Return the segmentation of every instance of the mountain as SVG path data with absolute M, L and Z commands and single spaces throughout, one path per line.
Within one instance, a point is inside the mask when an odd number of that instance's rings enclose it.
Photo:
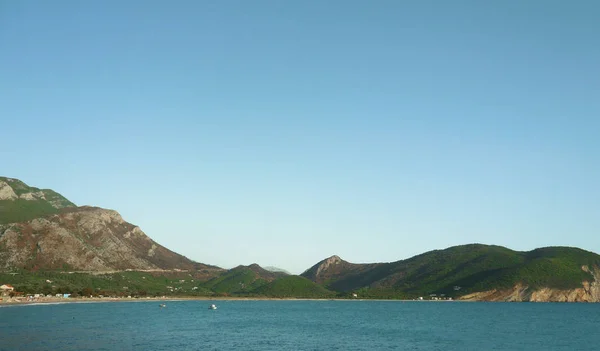
M 28 186 L 20 180 L 0 176 L 0 270 L 22 269 L 31 270 L 110 271 L 135 270 L 197 270 L 202 269 L 221 272 L 220 268 L 195 262 L 164 247 L 152 240 L 138 227 L 125 221 L 116 211 L 86 206 L 78 207 L 58 193 L 48 189 L 42 190 Z
M 510 300 L 536 300 L 542 294 L 552 301 L 600 301 L 600 255 L 576 248 L 564 247 L 553 247 L 536 249 L 528 252 L 518 252 L 503 247 L 477 244 L 470 244 L 432 251 L 404 260 L 388 263 L 364 264 L 352 264 L 334 256 L 320 262 L 303 273 L 302 276 L 329 289 L 342 293 L 357 292 L 364 297 L 414 298 L 420 296 L 441 295 L 467 299 Z

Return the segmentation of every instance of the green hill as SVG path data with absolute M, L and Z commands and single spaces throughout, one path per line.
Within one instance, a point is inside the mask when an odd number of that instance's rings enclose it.
M 516 253 L 524 260 L 522 264 L 509 267 L 499 270 L 479 281 L 468 282 L 475 288 L 471 290 L 478 290 L 489 285 L 501 287 L 511 286 L 517 283 L 521 283 L 533 287 L 546 287 L 562 289 L 569 289 L 581 287 L 581 281 L 593 281 L 594 279 L 590 272 L 581 268 L 585 266 L 589 267 L 600 266 L 600 256 L 594 253 L 576 248 L 566 247 L 546 247 L 527 252 Z
M 291 297 L 296 298 L 329 298 L 335 296 L 335 293 L 301 276 L 286 276 L 275 280 L 270 283 L 253 290 L 255 294 L 268 297 L 283 298 L 287 298 Z
M 444 294 L 450 296 L 458 296 L 471 292 L 507 288 L 520 284 L 535 288 L 545 287 L 560 289 L 570 289 L 582 287 L 582 281 L 594 281 L 592 274 L 581 267 L 586 266 L 591 268 L 600 266 L 600 256 L 594 253 L 575 248 L 565 247 L 556 247 L 542 248 L 527 252 L 518 252 L 503 247 L 477 244 L 470 244 L 432 251 L 405 260 L 389 263 L 365 265 L 349 264 L 343 261 L 334 265 L 313 267 L 302 274 L 316 281 L 324 276 L 330 278 L 323 284 L 329 289 L 340 292 L 360 291 L 363 296 L 413 297 L 434 294 Z M 335 276 L 327 272 L 335 269 Z M 315 271 L 319 271 L 319 275 L 315 277 Z
M 41 189 L 29 186 L 20 180 L 6 177 L 0 177 L 0 224 L 22 222 L 52 214 L 58 213 L 63 208 L 76 206 L 74 204 L 61 195 L 54 191 L 49 189 Z
M 238 266 L 210 280 L 203 284 L 203 287 L 218 294 L 249 294 L 257 288 L 268 283 L 276 278 L 275 274 L 266 270 L 255 264 L 248 266 Z

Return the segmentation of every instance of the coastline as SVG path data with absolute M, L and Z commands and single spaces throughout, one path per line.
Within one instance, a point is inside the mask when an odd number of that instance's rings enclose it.
M 457 300 L 448 301 L 444 300 L 407 300 L 385 299 L 337 299 L 299 298 L 282 298 L 260 297 L 220 297 L 198 296 L 182 297 L 156 297 L 134 298 L 121 298 L 105 297 L 83 298 L 85 297 L 70 298 L 46 297 L 31 301 L 23 300 L 0 300 L 0 307 L 37 305 L 60 304 L 83 303 L 113 303 L 126 302 L 181 301 L 368 301 L 391 302 L 461 302 Z
M 122 302 L 140 302 L 163 301 L 168 301 L 209 300 L 253 300 L 250 298 L 224 298 L 204 297 L 201 296 L 197 297 L 154 297 L 134 298 L 98 297 L 87 298 L 85 297 L 68 298 L 50 297 L 41 297 L 34 300 L 14 299 L 0 300 L 0 307 L 31 305 L 55 304 L 78 303 L 99 303 Z M 260 298 L 254 299 L 259 300 Z

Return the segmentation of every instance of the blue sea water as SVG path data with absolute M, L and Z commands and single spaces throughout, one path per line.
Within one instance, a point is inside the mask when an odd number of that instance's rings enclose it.
M 167 301 L 167 308 L 160 308 L 158 300 L 149 302 L 83 303 L 0 307 L 0 350 L 170 350 L 405 350 L 600 350 L 600 304 L 513 303 L 417 302 L 387 301 Z M 208 305 L 213 302 L 218 305 L 218 310 L 209 310 Z

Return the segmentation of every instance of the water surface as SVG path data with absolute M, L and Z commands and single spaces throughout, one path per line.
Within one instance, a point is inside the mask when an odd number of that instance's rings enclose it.
M 145 302 L 89 303 L 0 307 L 0 350 L 196 350 L 482 350 L 589 350 L 600 349 L 600 304 L 419 302 L 383 301 L 169 301 L 166 308 L 160 308 L 158 301 Z M 213 302 L 218 305 L 218 310 L 209 310 L 208 305 Z

